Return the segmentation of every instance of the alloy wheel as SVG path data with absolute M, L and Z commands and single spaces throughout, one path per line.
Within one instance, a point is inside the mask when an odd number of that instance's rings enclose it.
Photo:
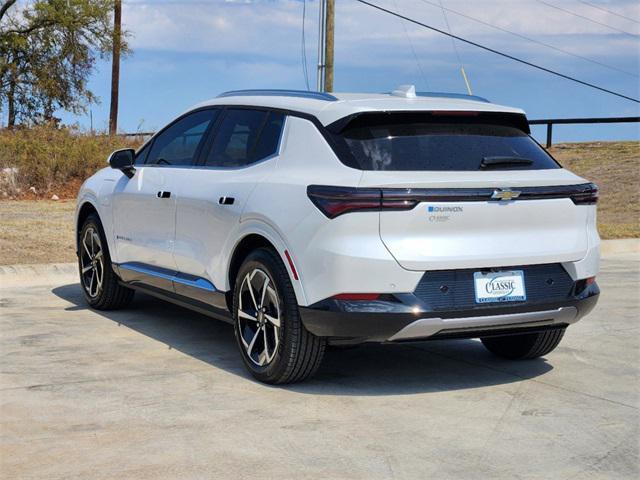
M 257 268 L 245 275 L 240 288 L 237 316 L 241 342 L 249 359 L 257 366 L 264 367 L 268 365 L 276 355 L 280 341 L 279 337 L 281 322 L 279 299 L 274 285 L 269 276 L 262 270 Z
M 90 226 L 85 231 L 81 241 L 80 255 L 81 273 L 81 277 L 83 286 L 90 298 L 96 298 L 101 292 L 103 287 L 104 271 L 104 254 L 100 238 L 94 227 Z

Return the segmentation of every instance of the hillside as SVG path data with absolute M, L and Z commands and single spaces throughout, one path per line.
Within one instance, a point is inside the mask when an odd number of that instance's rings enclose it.
M 594 142 L 592 143 L 574 143 L 558 144 L 550 149 L 550 153 L 566 168 L 587 179 L 596 183 L 600 189 L 600 197 L 598 209 L 598 222 L 600 234 L 603 238 L 617 238 L 640 237 L 640 142 Z

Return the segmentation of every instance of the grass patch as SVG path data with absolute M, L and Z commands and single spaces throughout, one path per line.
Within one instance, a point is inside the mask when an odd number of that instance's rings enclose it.
M 0 189 L 2 197 L 50 197 L 53 193 L 62 198 L 74 197 L 81 183 L 99 169 L 105 167 L 107 156 L 115 149 L 129 147 L 135 148 L 141 144 L 141 139 L 113 136 L 84 134 L 72 128 L 63 128 L 59 129 L 46 126 L 40 126 L 31 128 L 19 128 L 14 130 L 0 129 L 0 168 L 2 172 L 0 179 Z M 29 190 L 32 186 L 36 191 L 35 195 Z
M 598 205 L 598 228 L 602 238 L 623 238 L 640 237 L 640 142 L 602 142 L 558 144 L 550 149 L 550 153 L 566 168 L 598 185 L 600 190 L 600 197 Z

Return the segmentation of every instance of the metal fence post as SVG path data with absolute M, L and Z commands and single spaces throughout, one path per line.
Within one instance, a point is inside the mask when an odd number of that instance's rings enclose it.
M 547 124 L 547 131 L 546 148 L 550 148 L 552 144 L 552 128 L 553 124 L 550 122 L 548 123 Z

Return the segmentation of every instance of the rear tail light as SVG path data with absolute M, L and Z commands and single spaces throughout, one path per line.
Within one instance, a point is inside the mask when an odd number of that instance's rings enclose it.
M 570 197 L 575 205 L 593 205 L 597 203 L 599 195 L 598 186 L 592 183 L 580 185 L 576 187 L 582 187 L 580 191 L 576 191 L 571 193 Z
M 421 202 L 475 202 L 492 201 L 496 188 L 369 188 L 311 185 L 307 189 L 307 195 L 317 208 L 326 216 L 331 219 L 346 213 L 361 211 L 394 211 L 411 210 Z M 517 201 L 559 199 L 569 198 L 577 205 L 593 205 L 597 203 L 598 197 L 598 187 L 592 183 L 574 185 L 530 187 L 515 187 L 519 192 L 519 197 L 512 199 Z
M 310 185 L 307 189 L 307 194 L 310 199 L 319 210 L 328 217 L 332 219 L 342 214 L 357 211 L 407 210 L 413 209 L 418 203 L 418 199 L 404 198 L 400 196 L 385 197 L 382 189 Z

